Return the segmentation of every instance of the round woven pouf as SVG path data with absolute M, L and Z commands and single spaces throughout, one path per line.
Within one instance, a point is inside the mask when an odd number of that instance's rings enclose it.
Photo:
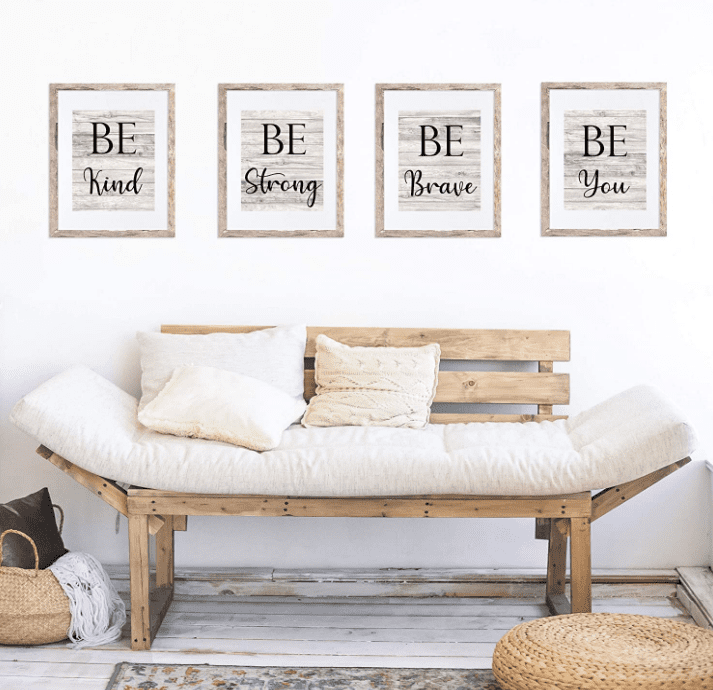
M 493 657 L 493 673 L 503 690 L 713 690 L 713 632 L 693 625 L 654 617 L 623 614 L 588 613 L 558 616 L 530 621 L 516 626 L 497 643 Z

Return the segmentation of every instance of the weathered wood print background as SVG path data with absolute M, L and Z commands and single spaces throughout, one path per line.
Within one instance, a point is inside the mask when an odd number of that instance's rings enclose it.
M 316 211 L 324 208 L 324 113 L 320 111 L 241 111 L 241 211 Z M 292 153 L 290 153 L 290 124 L 293 125 Z
M 481 112 L 476 110 L 460 111 L 398 111 L 399 160 L 398 205 L 400 211 L 475 211 L 481 208 Z M 463 190 L 457 195 L 452 189 L 463 187 L 471 182 L 471 194 Z M 424 145 L 427 156 L 422 156 L 422 126 L 427 126 Z M 451 126 L 451 155 L 448 155 L 447 125 Z M 439 185 L 428 190 L 423 187 L 430 183 Z
M 646 164 L 646 110 L 594 110 L 590 111 L 564 111 L 564 210 L 646 210 L 647 169 Z M 585 126 L 589 126 L 589 156 L 585 156 Z
M 96 210 L 153 211 L 155 207 L 155 116 L 154 110 L 128 111 L 82 111 L 72 112 L 72 207 L 73 211 Z M 96 128 L 97 138 L 95 154 L 93 123 L 104 123 Z M 119 142 L 120 130 L 119 123 L 123 123 L 123 142 Z

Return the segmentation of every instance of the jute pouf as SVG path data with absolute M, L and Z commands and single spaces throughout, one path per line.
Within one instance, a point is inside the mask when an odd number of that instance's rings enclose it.
M 550 617 L 523 623 L 509 631 L 497 644 L 493 656 L 493 674 L 504 690 L 713 690 L 713 632 L 690 624 L 646 616 L 622 614 L 590 613 Z

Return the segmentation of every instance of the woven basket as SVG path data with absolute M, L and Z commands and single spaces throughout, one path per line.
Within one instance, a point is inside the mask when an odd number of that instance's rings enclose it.
M 497 644 L 493 656 L 493 675 L 504 690 L 713 690 L 713 632 L 691 624 L 660 618 L 630 614 L 586 613 L 559 616 L 535 620 L 520 624 L 507 633 Z
M 35 543 L 30 537 L 19 531 L 10 529 L 0 534 L 0 644 L 22 645 L 43 644 L 60 641 L 66 638 L 71 624 L 71 617 L 69 600 L 55 576 L 50 570 L 39 570 L 39 557 Z M 19 534 L 29 540 L 33 548 L 36 560 L 34 570 L 2 566 L 2 545 L 5 535 L 11 533 Z

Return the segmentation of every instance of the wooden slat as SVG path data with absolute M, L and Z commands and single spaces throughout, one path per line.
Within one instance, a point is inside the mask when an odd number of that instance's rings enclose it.
M 556 330 L 504 330 L 388 328 L 362 327 L 307 327 L 308 341 L 305 357 L 315 357 L 314 342 L 317 335 L 321 333 L 350 346 L 393 346 L 397 347 L 416 346 L 437 342 L 441 345 L 441 359 L 491 360 L 514 361 L 570 361 L 570 331 Z M 205 334 L 217 332 L 242 333 L 268 328 L 269 326 L 162 325 L 162 333 L 187 334 Z
M 165 617 L 172 603 L 174 594 L 174 589 L 172 585 L 168 586 L 157 587 L 151 592 L 150 603 L 150 631 L 151 641 L 154 641 Z
M 433 424 L 470 423 L 478 422 L 479 423 L 493 422 L 500 423 L 519 423 L 549 421 L 554 421 L 560 419 L 567 419 L 567 415 L 513 414 L 496 414 L 474 413 L 431 413 L 429 422 Z
M 185 567 L 176 569 L 177 596 L 188 593 L 188 583 L 207 582 L 253 582 L 274 583 L 278 581 L 289 583 L 309 582 L 315 584 L 333 582 L 356 583 L 443 583 L 447 585 L 457 583 L 530 583 L 541 584 L 545 582 L 546 568 L 507 569 L 469 568 L 388 568 L 291 569 L 225 567 L 206 569 L 202 567 Z M 659 593 L 655 596 L 669 596 L 681 579 L 676 569 L 610 569 L 598 568 L 593 570 L 593 582 L 609 587 L 629 587 L 636 585 L 647 590 L 651 587 L 663 586 L 666 593 Z M 129 569 L 127 564 L 117 565 L 106 564 L 105 568 L 118 588 L 125 586 L 128 592 Z M 214 588 L 208 591 L 216 593 Z M 642 596 L 653 596 L 647 593 Z M 600 596 L 615 596 L 609 594 Z
M 129 490 L 129 514 L 281 516 L 320 517 L 582 517 L 590 517 L 591 499 L 589 492 L 561 496 L 539 497 L 483 497 L 443 496 L 431 497 L 297 498 L 274 496 L 251 496 L 187 494 L 146 490 Z
M 710 568 L 702 567 L 681 567 L 677 569 L 681 577 L 681 584 L 679 588 L 684 590 L 691 606 L 690 611 L 692 616 L 698 621 L 703 620 L 706 626 L 713 628 L 713 573 Z
M 41 444 L 36 450 L 37 453 L 67 474 L 80 484 L 91 491 L 113 508 L 128 518 L 127 501 L 127 492 L 113 481 L 106 479 L 81 468 L 55 453 Z M 150 515 L 149 520 L 149 532 L 155 535 L 165 522 L 159 515 Z
M 571 613 L 571 605 L 568 597 L 564 594 L 554 594 L 546 596 L 546 602 L 549 612 L 553 615 L 566 615 Z
M 603 490 L 592 498 L 592 521 L 598 519 L 618 506 L 632 498 L 659 481 L 687 464 L 691 461 L 690 456 L 630 482 Z
M 677 587 L 676 597 L 678 601 L 693 619 L 696 624 L 701 627 L 713 630 L 713 619 L 710 619 L 701 608 L 699 603 L 693 598 L 689 590 L 682 584 Z
M 438 385 L 434 402 L 463 403 L 491 403 L 548 405 L 569 403 L 569 374 L 544 374 L 524 372 L 496 372 L 440 371 L 438 375 Z M 305 369 L 305 398 L 309 400 L 315 394 L 316 388 L 313 369 Z
M 75 465 L 44 446 L 36 448 L 37 453 L 74 479 L 80 484 L 94 493 L 112 507 L 127 516 L 127 497 L 125 491 L 109 480 L 102 478 Z

